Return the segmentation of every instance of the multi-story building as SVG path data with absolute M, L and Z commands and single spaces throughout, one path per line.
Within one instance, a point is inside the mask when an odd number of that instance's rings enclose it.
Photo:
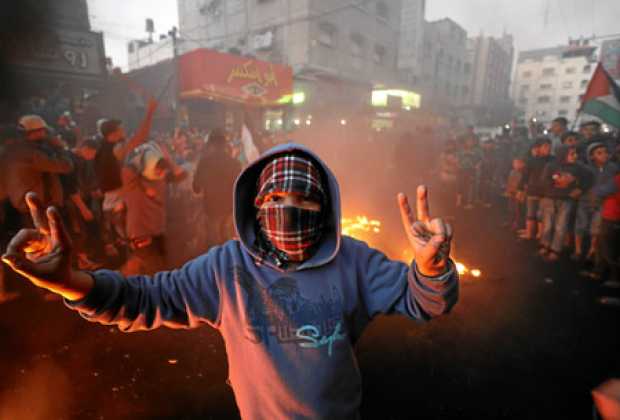
M 402 0 L 402 8 L 400 28 L 400 38 L 398 56 L 398 67 L 407 83 L 414 88 L 420 83 L 420 77 L 422 73 L 422 54 L 424 30 L 424 24 L 426 0 Z
M 37 111 L 45 117 L 49 123 L 55 123 L 59 113 L 68 110 L 78 111 L 86 97 L 103 96 L 107 75 L 102 34 L 91 31 L 86 0 L 24 0 L 6 8 L 5 22 L 12 24 L 15 28 L 5 28 L 0 34 L 0 53 L 3 63 L 0 74 L 6 88 L 0 92 L 0 105 L 6 107 L 6 112 L 0 112 L 2 116 L 14 122 L 14 113 L 21 109 L 32 110 L 31 103 L 38 103 Z M 48 100 L 51 97 L 55 98 L 56 106 L 52 107 Z M 25 28 L 35 28 L 32 30 L 22 30 Z
M 603 41 L 601 45 L 600 60 L 603 65 L 612 78 L 620 82 L 620 37 L 615 39 L 608 39 Z
M 448 17 L 440 20 L 431 22 L 425 22 L 422 58 L 422 78 L 420 82 L 423 99 L 425 104 L 429 104 L 431 108 L 446 115 L 454 114 L 458 108 L 465 104 L 468 91 L 468 79 L 465 74 L 466 50 L 467 32 L 459 25 Z
M 581 97 L 585 92 L 596 65 L 595 53 L 596 47 L 590 45 L 586 42 L 573 41 L 568 45 L 520 52 L 518 57 L 512 95 L 517 107 L 523 112 L 526 119 L 535 118 L 543 123 L 548 123 L 556 117 L 561 116 L 571 120 L 575 120 Z
M 513 60 L 514 56 L 513 37 L 505 34 L 500 38 L 481 35 L 467 39 L 467 58 L 464 71 L 469 77 L 467 89 L 466 106 L 471 110 L 472 124 L 491 126 L 503 124 L 511 118 L 511 104 L 509 92 Z
M 372 87 L 380 86 L 385 88 L 400 87 L 397 66 L 401 18 L 401 0 L 361 0 L 354 2 L 346 0 L 179 0 L 178 4 L 180 37 L 192 45 L 288 65 L 293 69 L 295 80 L 295 90 L 303 90 L 306 107 L 315 107 L 320 111 L 329 112 L 325 104 L 350 105 L 351 110 L 370 104 Z

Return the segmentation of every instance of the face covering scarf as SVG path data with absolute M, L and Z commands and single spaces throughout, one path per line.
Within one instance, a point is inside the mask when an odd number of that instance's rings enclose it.
M 282 205 L 262 206 L 266 197 L 273 193 L 285 193 L 298 194 L 306 198 L 319 202 L 324 207 L 326 203 L 326 195 L 321 180 L 321 176 L 315 165 L 307 158 L 297 155 L 285 155 L 276 158 L 266 165 L 259 177 L 255 205 L 258 209 L 257 216 L 257 243 L 259 251 L 273 260 L 280 266 L 290 262 L 301 262 L 310 258 L 315 250 L 315 245 L 319 242 L 323 227 L 323 212 Z
M 257 216 L 261 233 L 266 240 L 266 252 L 278 263 L 301 262 L 311 258 L 315 246 L 320 240 L 323 227 L 322 222 L 322 212 L 309 210 L 287 205 L 275 205 L 259 209 Z

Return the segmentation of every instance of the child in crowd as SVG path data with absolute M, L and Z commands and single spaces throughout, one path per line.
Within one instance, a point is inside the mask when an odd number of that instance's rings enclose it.
M 489 139 L 487 139 L 482 143 L 481 154 L 481 161 L 479 175 L 477 182 L 479 186 L 479 200 L 484 207 L 491 207 L 491 200 L 492 190 L 494 183 L 494 177 L 496 173 L 497 161 L 496 146 L 493 140 Z
M 478 140 L 475 134 L 468 134 L 465 138 L 462 146 L 457 154 L 459 166 L 460 189 L 457 202 L 459 206 L 464 203 L 464 209 L 468 210 L 473 209 L 473 203 L 475 199 L 476 185 L 476 171 L 480 170 L 482 154 L 478 145 Z
M 521 200 L 525 200 L 526 204 L 526 226 L 525 231 L 520 234 L 520 239 L 532 240 L 533 238 L 539 239 L 542 232 L 542 212 L 540 208 L 540 203 L 541 199 L 544 194 L 545 187 L 542 181 L 542 174 L 546 165 L 553 159 L 550 155 L 551 149 L 551 140 L 545 137 L 541 137 L 535 141 L 530 150 L 530 156 L 526 163 L 523 173 L 521 182 L 518 188 L 518 195 Z
M 517 230 L 522 224 L 522 196 L 519 196 L 518 192 L 518 188 L 523 176 L 525 166 L 525 162 L 523 158 L 517 158 L 519 157 L 513 159 L 512 164 L 512 169 L 507 180 L 505 193 L 508 199 L 508 217 L 509 215 L 508 224 L 512 230 Z
M 576 200 L 592 186 L 592 173 L 582 165 L 577 164 L 578 157 L 576 148 L 564 145 L 557 148 L 556 160 L 546 165 L 542 175 L 542 181 L 545 187 L 545 192 L 540 204 L 543 212 L 543 230 L 540 242 L 541 246 L 539 253 L 547 262 L 557 261 L 564 245 L 564 240 L 569 229 L 569 221 L 570 215 L 574 208 Z
M 583 194 L 578 203 L 575 230 L 575 250 L 573 256 L 575 260 L 580 260 L 582 255 L 583 239 L 585 235 L 590 234 L 590 244 L 586 259 L 593 259 L 597 248 L 598 236 L 600 232 L 600 226 L 601 222 L 600 218 L 601 202 L 595 195 L 594 190 L 600 186 L 606 184 L 609 180 L 613 178 L 618 171 L 618 166 L 614 163 L 609 161 L 609 152 L 603 143 L 594 142 L 588 147 L 587 152 L 590 163 L 589 167 L 594 174 L 594 187 L 584 194 Z

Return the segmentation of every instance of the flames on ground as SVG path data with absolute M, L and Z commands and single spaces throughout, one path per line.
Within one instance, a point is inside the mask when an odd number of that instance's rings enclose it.
M 351 217 L 344 217 L 341 221 L 341 230 L 343 235 L 347 235 L 366 242 L 371 246 L 376 246 L 375 243 L 379 241 L 379 237 L 381 233 L 382 221 L 370 218 L 364 215 L 358 215 Z M 482 273 L 480 269 L 476 268 L 470 268 L 463 263 L 452 256 L 459 274 L 465 277 L 478 278 L 482 277 Z M 413 253 L 408 246 L 402 252 L 398 259 L 408 263 L 413 259 Z

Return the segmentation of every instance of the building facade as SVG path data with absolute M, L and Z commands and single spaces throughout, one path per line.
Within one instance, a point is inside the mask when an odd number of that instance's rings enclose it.
M 420 82 L 422 97 L 425 105 L 436 111 L 448 116 L 456 115 L 458 109 L 465 104 L 468 93 L 468 78 L 465 74 L 466 52 L 467 32 L 459 25 L 448 17 L 440 20 L 431 22 L 425 22 L 422 58 L 422 66 L 423 72 Z
M 424 31 L 426 0 L 402 0 L 402 8 L 400 28 L 400 36 L 398 56 L 398 68 L 407 84 L 415 89 L 420 82 L 422 71 L 422 55 L 424 38 Z
M 467 57 L 464 72 L 469 78 L 467 89 L 466 106 L 471 112 L 471 123 L 475 125 L 491 126 L 502 125 L 510 120 L 512 107 L 509 93 L 514 55 L 513 36 L 504 34 L 501 38 L 480 35 L 467 40 Z
M 288 123 L 305 121 L 312 115 L 313 124 L 322 117 L 339 122 L 370 108 L 373 89 L 402 89 L 397 65 L 401 18 L 401 0 L 360 0 L 356 2 L 344 0 L 178 0 L 180 36 L 188 45 L 210 49 L 290 66 L 293 70 L 297 103 L 288 115 Z M 273 120 L 278 121 L 287 118 L 277 115 Z M 407 96 L 398 91 L 396 95 Z
M 620 37 L 615 39 L 610 39 L 604 40 L 601 44 L 600 60 L 603 65 L 612 78 L 613 78 L 617 81 L 620 81 Z
M 596 47 L 588 45 L 587 42 L 573 42 L 569 45 L 521 52 L 518 57 L 512 94 L 518 108 L 528 120 L 534 118 L 543 123 L 548 123 L 558 116 L 565 117 L 570 121 L 575 120 L 582 96 L 585 92 L 596 66 Z
M 0 79 L 3 86 L 0 96 L 1 115 L 10 120 L 15 120 L 15 114 L 33 112 L 40 114 L 52 125 L 63 111 L 70 110 L 83 115 L 87 100 L 96 96 L 101 98 L 105 91 L 107 73 L 102 34 L 91 31 L 86 0 L 25 0 L 5 9 L 3 31 L 0 35 L 0 54 L 2 61 L 0 68 Z M 92 128 L 93 124 L 87 124 L 86 132 Z

